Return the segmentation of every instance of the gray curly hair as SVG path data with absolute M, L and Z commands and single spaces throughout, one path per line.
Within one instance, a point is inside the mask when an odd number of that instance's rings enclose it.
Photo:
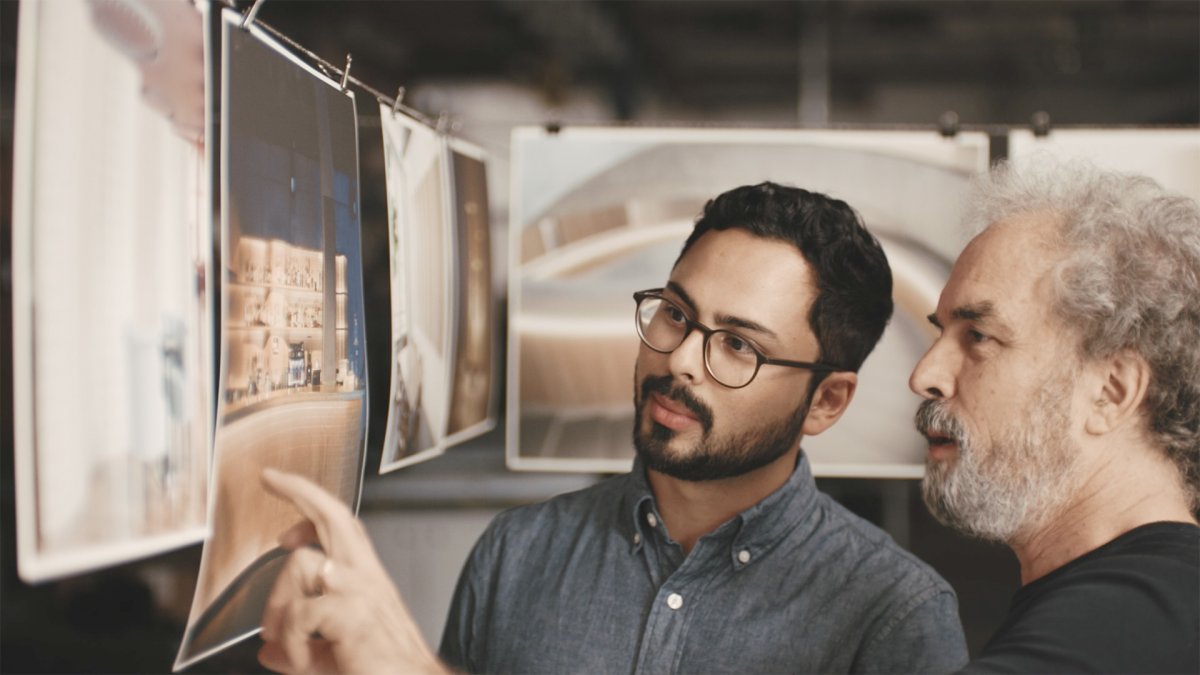
M 1056 215 L 1060 225 L 1058 239 L 1067 252 L 1054 271 L 1057 314 L 1066 324 L 1077 328 L 1081 337 L 1080 356 L 1086 359 L 1103 358 L 1129 348 L 1142 356 L 1152 371 L 1143 407 L 1151 435 L 1180 470 L 1193 510 L 1200 508 L 1200 210 L 1194 200 L 1166 191 L 1150 178 L 1102 170 L 1083 160 L 1061 160 L 1042 154 L 1018 165 L 1000 164 L 977 182 L 968 223 L 976 232 L 995 222 L 1028 212 L 1048 212 Z

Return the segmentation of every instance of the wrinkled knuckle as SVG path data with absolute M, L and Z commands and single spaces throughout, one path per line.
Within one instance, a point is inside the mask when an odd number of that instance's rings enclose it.
M 295 632 L 303 632 L 301 625 L 304 618 L 304 607 L 302 602 L 296 601 L 288 601 L 280 608 L 279 617 L 284 628 L 283 633 L 288 634 Z

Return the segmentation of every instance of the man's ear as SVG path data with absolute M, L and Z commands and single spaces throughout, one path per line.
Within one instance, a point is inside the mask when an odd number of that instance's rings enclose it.
M 833 425 L 843 414 L 853 397 L 857 384 L 857 374 L 852 372 L 832 372 L 818 386 L 813 395 L 805 421 L 802 427 L 802 433 L 807 436 L 814 436 L 821 433 Z
M 1140 407 L 1145 398 L 1151 374 L 1149 365 L 1142 356 L 1128 348 L 1099 361 L 1095 364 L 1097 376 L 1091 388 L 1084 430 L 1093 435 L 1102 435 L 1119 428 L 1138 416 Z

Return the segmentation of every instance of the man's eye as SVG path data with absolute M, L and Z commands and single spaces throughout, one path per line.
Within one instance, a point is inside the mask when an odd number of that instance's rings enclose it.
M 686 318 L 682 310 L 676 307 L 669 305 L 664 308 L 664 312 L 668 319 L 674 323 L 681 324 L 685 322 Z
M 723 333 L 721 337 L 723 341 L 724 347 L 733 353 L 744 355 L 753 353 L 753 349 L 749 342 L 731 333 Z
M 967 329 L 967 335 L 970 341 L 977 344 L 983 343 L 991 339 L 986 335 L 975 329 Z

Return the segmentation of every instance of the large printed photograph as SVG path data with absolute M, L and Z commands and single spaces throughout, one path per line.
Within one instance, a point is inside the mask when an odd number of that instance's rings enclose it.
M 1100 166 L 1119 171 L 1139 174 L 1152 178 L 1167 189 L 1200 201 L 1200 133 L 1194 128 L 1124 129 L 1067 128 L 1050 130 L 1047 134 L 1036 134 L 1029 130 L 1015 129 L 1010 131 L 1008 137 L 1010 160 L 1019 165 L 1040 154 L 1083 158 Z
M 931 131 L 779 131 L 736 129 L 569 128 L 552 132 L 539 128 L 516 129 L 513 134 L 509 244 L 509 296 L 506 452 L 508 467 L 519 470 L 614 472 L 629 470 L 633 456 L 633 367 L 639 344 L 634 325 L 634 291 L 662 286 L 705 201 L 733 187 L 770 180 L 829 194 L 854 206 L 885 249 L 893 271 L 896 312 L 881 342 L 862 368 L 857 394 L 841 425 L 803 442 L 816 474 L 830 476 L 921 477 L 926 444 L 910 423 L 918 400 L 906 389 L 909 372 L 935 336 L 926 319 L 964 239 L 959 230 L 960 210 L 971 178 L 988 166 L 988 138 L 980 133 L 962 133 L 949 139 Z
M 271 467 L 307 476 L 356 510 L 361 486 L 367 416 L 367 394 L 356 117 L 353 97 L 287 53 L 255 27 L 241 29 L 239 16 L 226 12 L 222 22 L 222 54 L 221 333 L 222 355 L 212 483 L 211 532 L 205 542 L 191 614 L 176 665 L 178 669 L 256 631 L 267 595 L 285 557 L 277 545 L 278 536 L 302 518 L 296 508 L 268 494 L 259 483 L 263 467 Z
M 13 366 L 18 568 L 24 581 L 37 582 L 124 562 L 199 541 L 205 534 L 212 391 L 208 280 L 212 234 L 205 109 L 205 43 L 201 14 L 190 2 L 145 3 L 137 33 L 111 3 L 97 2 L 25 2 L 20 9 L 13 174 Z

